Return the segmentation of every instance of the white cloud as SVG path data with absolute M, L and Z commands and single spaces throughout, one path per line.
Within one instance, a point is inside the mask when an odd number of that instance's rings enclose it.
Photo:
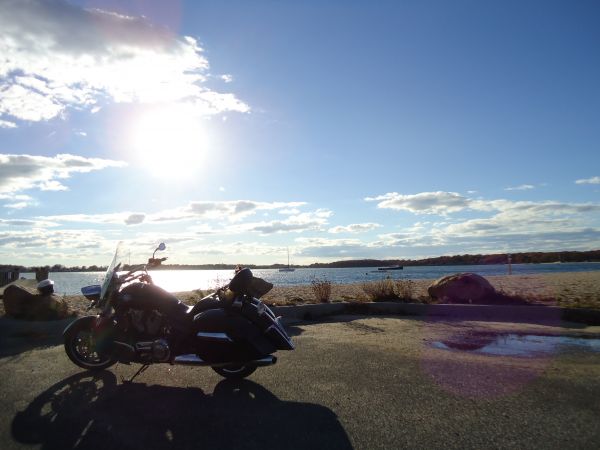
M 17 127 L 16 123 L 12 122 L 13 121 L 0 120 L 0 128 L 15 128 Z
M 266 235 L 278 233 L 293 232 L 302 232 L 312 230 L 316 231 L 321 230 L 328 223 L 327 219 L 332 215 L 331 211 L 327 210 L 319 210 L 312 212 L 307 212 L 294 215 L 288 217 L 284 220 L 267 221 L 263 222 L 245 224 L 239 229 L 251 232 L 257 232 L 262 235 Z
M 73 214 L 46 216 L 37 218 L 63 222 L 82 223 L 135 225 L 143 223 L 150 224 L 157 224 L 167 222 L 175 222 L 188 220 L 201 221 L 209 220 L 214 221 L 224 220 L 235 223 L 255 214 L 259 211 L 294 209 L 306 204 L 302 202 L 262 202 L 246 200 L 236 200 L 234 201 L 194 201 L 183 207 L 151 213 L 135 212 L 120 212 L 100 214 Z M 331 211 L 321 209 L 311 212 L 301 213 L 288 217 L 283 221 L 252 223 L 246 223 L 242 225 L 235 225 L 223 226 L 213 229 L 202 222 L 197 230 L 201 234 L 228 234 L 252 231 L 269 234 L 286 230 L 291 231 L 315 229 L 327 223 L 327 218 L 331 216 Z
M 53 157 L 26 155 L 0 154 L 0 194 L 13 193 L 27 189 L 56 190 L 63 190 L 68 189 L 56 179 L 65 179 L 76 173 L 86 173 L 111 167 L 124 167 L 124 162 L 95 158 L 88 158 L 67 154 L 60 154 Z
M 193 231 L 200 235 L 218 234 L 219 235 L 230 235 L 254 233 L 258 233 L 264 236 L 269 235 L 289 232 L 322 231 L 328 222 L 328 218 L 333 214 L 330 210 L 320 209 L 315 211 L 304 212 L 289 216 L 282 220 L 238 223 L 237 219 L 232 220 L 228 215 L 222 216 L 210 216 L 204 215 L 201 219 L 228 219 L 233 223 L 228 225 L 220 224 L 216 227 L 212 227 L 205 223 L 190 227 L 188 230 Z M 265 206 L 282 205 L 279 203 L 272 204 L 261 202 L 255 202 Z
M 47 120 L 60 115 L 69 108 L 86 108 L 96 112 L 100 101 L 155 103 L 174 102 L 186 102 L 194 106 L 200 114 L 215 114 L 227 111 L 248 112 L 251 108 L 232 94 L 212 91 L 204 85 L 209 64 L 196 40 L 188 36 L 181 37 L 140 17 L 132 17 L 95 9 L 83 9 L 60 0 L 50 1 L 30 0 L 26 1 L 4 1 L 0 3 L 0 51 L 3 61 L 0 67 L 0 114 L 20 120 L 33 121 Z M 15 120 L 0 122 L 7 126 Z
M 230 74 L 224 74 L 220 76 L 221 80 L 222 80 L 226 83 L 231 83 L 233 80 L 233 76 Z
M 379 236 L 382 244 L 404 248 L 425 247 L 442 249 L 455 248 L 457 252 L 494 252 L 509 249 L 526 251 L 564 249 L 590 249 L 599 245 L 600 227 L 600 204 L 588 203 L 571 203 L 547 201 L 541 202 L 512 202 L 504 200 L 475 200 L 468 205 L 471 210 L 493 214 L 488 217 L 481 217 L 470 219 L 458 218 L 451 222 L 443 222 L 424 224 L 404 230 L 398 233 L 391 233 Z
M 20 201 L 22 202 L 10 203 L 3 205 L 5 208 L 16 209 L 21 209 L 25 208 L 30 205 L 29 204 L 28 202 Z
M 144 222 L 146 215 L 142 213 L 120 212 L 122 213 L 90 214 L 72 214 L 38 217 L 38 219 L 44 219 L 63 223 L 67 222 L 72 223 L 82 223 L 105 224 L 136 225 Z
M 491 200 L 479 199 L 471 199 L 452 192 L 424 192 L 412 195 L 404 195 L 396 193 L 390 193 L 376 197 L 367 197 L 365 201 L 378 201 L 378 208 L 410 211 L 415 214 L 433 214 L 445 216 L 450 213 L 460 212 L 466 210 L 489 212 L 497 211 L 506 213 L 510 210 L 514 213 L 535 215 L 546 214 L 552 215 L 575 214 L 598 211 L 600 208 L 600 204 L 590 203 L 571 203 L 551 201 L 534 202 L 530 201 L 513 201 L 502 199 Z
M 383 209 L 405 210 L 417 214 L 429 214 L 444 215 L 468 209 L 470 201 L 469 199 L 454 192 L 448 192 L 438 191 L 436 192 L 424 192 L 412 195 L 405 195 L 394 192 L 374 197 L 367 197 L 365 201 L 375 201 L 379 202 L 377 206 Z
M 295 241 L 297 245 L 296 254 L 301 257 L 342 259 L 355 258 L 363 258 L 371 256 L 378 251 L 375 247 L 358 239 L 338 239 L 316 238 L 297 238 Z
M 277 212 L 280 214 L 285 215 L 294 215 L 299 214 L 302 212 L 297 208 L 286 208 L 285 209 L 281 209 Z
M 280 246 L 271 245 L 260 242 L 248 242 L 237 241 L 233 242 L 216 242 L 208 244 L 202 244 L 194 246 L 188 251 L 192 254 L 199 255 L 208 255 L 225 257 L 229 262 L 256 262 L 257 257 L 268 255 L 275 255 L 280 256 L 285 254 L 285 249 Z
M 394 193 L 367 199 L 381 202 L 378 207 L 410 211 L 416 214 L 426 211 L 431 214 L 445 215 L 449 212 L 469 211 L 469 215 L 480 215 L 474 218 L 454 217 L 451 221 L 423 223 L 396 233 L 390 233 L 379 236 L 380 241 L 371 242 L 372 246 L 387 246 L 405 249 L 416 248 L 427 248 L 432 254 L 439 254 L 453 248 L 455 252 L 493 252 L 508 249 L 527 251 L 565 249 L 590 249 L 600 245 L 598 238 L 600 234 L 600 203 L 576 203 L 552 201 L 511 201 L 503 199 L 488 200 L 466 198 L 453 193 L 437 193 L 416 194 L 407 196 Z
M 339 226 L 333 227 L 328 230 L 329 232 L 334 234 L 341 233 L 361 233 L 370 231 L 377 228 L 381 227 L 381 225 L 376 223 L 358 223 L 356 224 L 352 224 L 345 226 Z
M 23 194 L 5 193 L 0 192 L 0 200 L 7 200 L 5 199 L 11 200 L 28 201 L 33 200 L 31 199 L 33 198 L 28 195 Z
M 82 248 L 82 246 L 94 245 L 96 247 L 99 242 L 107 242 L 107 240 L 96 231 L 92 230 L 50 230 L 43 228 L 35 228 L 25 231 L 18 231 L 0 232 L 0 248 L 7 249 L 40 248 L 44 248 L 52 250 L 57 249 L 73 249 Z M 111 242 L 110 245 L 114 249 L 115 245 Z M 20 225 L 28 225 L 24 223 Z M 37 224 L 41 223 L 36 221 Z
M 26 207 L 31 205 L 33 200 L 30 196 L 22 194 L 16 194 L 11 192 L 5 193 L 0 192 L 0 200 L 6 200 L 13 203 L 7 203 L 2 206 L 13 209 L 22 209 Z
M 503 190 L 509 191 L 520 190 L 530 190 L 535 188 L 535 186 L 528 184 L 523 184 L 518 186 L 512 187 L 508 187 Z
M 24 227 L 41 228 L 57 226 L 59 224 L 53 222 L 36 220 L 22 219 L 0 219 L 0 225 Z
M 6 115 L 11 116 L 17 119 L 28 121 L 37 121 L 48 120 L 60 114 L 64 108 L 60 101 L 56 100 L 51 97 L 32 90 L 21 85 L 9 84 L 16 82 L 12 80 L 6 82 L 6 73 L 4 78 L 0 72 L 0 115 Z
M 259 211 L 280 210 L 287 210 L 291 208 L 297 208 L 306 204 L 303 202 L 262 202 L 247 200 L 236 200 L 232 201 L 194 201 L 189 203 L 186 207 L 157 213 L 149 215 L 149 220 L 158 222 L 194 219 L 220 220 L 238 221 Z
M 56 180 L 49 180 L 43 182 L 38 185 L 39 189 L 43 191 L 64 191 L 69 189 Z
M 586 179 L 579 179 L 574 182 L 577 184 L 600 184 L 600 176 L 596 176 Z

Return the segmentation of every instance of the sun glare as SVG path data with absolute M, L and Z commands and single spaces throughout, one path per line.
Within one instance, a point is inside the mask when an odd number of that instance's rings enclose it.
M 200 168 L 201 163 L 205 160 L 208 146 L 207 132 L 202 120 L 183 107 L 174 106 L 164 108 L 148 110 L 138 117 L 131 130 L 131 144 L 136 160 L 156 175 L 174 175 L 178 177 L 191 175 Z

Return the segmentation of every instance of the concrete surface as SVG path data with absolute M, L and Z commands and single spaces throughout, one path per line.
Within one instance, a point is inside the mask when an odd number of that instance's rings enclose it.
M 133 449 L 192 448 L 198 449 L 241 448 L 261 449 L 276 448 L 462 448 L 600 448 L 600 354 L 574 349 L 534 358 L 486 356 L 434 348 L 432 342 L 475 330 L 561 334 L 598 335 L 600 328 L 512 324 L 508 323 L 445 321 L 441 318 L 362 317 L 342 316 L 329 323 L 302 324 L 288 327 L 298 348 L 292 352 L 278 352 L 279 362 L 273 367 L 259 369 L 246 381 L 236 383 L 224 380 L 209 369 L 155 364 L 131 383 L 122 382 L 140 367 L 120 365 L 95 375 L 80 370 L 68 360 L 61 346 L 36 348 L 35 337 L 28 337 L 30 350 L 0 358 L 0 449 L 26 448 Z

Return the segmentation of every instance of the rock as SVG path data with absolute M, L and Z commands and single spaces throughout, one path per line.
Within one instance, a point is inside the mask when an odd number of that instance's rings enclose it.
M 53 295 L 42 296 L 22 286 L 16 285 L 8 285 L 4 291 L 3 300 L 5 314 L 14 318 L 29 320 L 54 320 L 66 318 L 69 314 L 66 303 L 59 301 L 57 297 Z
M 497 297 L 494 287 L 483 277 L 472 273 L 459 273 L 441 278 L 432 283 L 428 288 L 428 292 L 431 297 L 446 303 L 465 303 L 484 304 L 495 303 L 494 299 Z

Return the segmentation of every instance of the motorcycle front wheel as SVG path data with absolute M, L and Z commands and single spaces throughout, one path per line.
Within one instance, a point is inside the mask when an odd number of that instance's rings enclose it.
M 242 365 L 237 366 L 213 367 L 212 368 L 215 372 L 224 377 L 230 379 L 242 379 L 247 377 L 255 371 L 257 367 L 256 366 Z
M 71 361 L 78 366 L 88 370 L 103 370 L 115 364 L 117 360 L 110 352 L 103 352 L 99 351 L 99 343 L 93 332 L 91 321 L 82 321 L 77 323 L 66 333 L 64 343 L 65 352 Z

